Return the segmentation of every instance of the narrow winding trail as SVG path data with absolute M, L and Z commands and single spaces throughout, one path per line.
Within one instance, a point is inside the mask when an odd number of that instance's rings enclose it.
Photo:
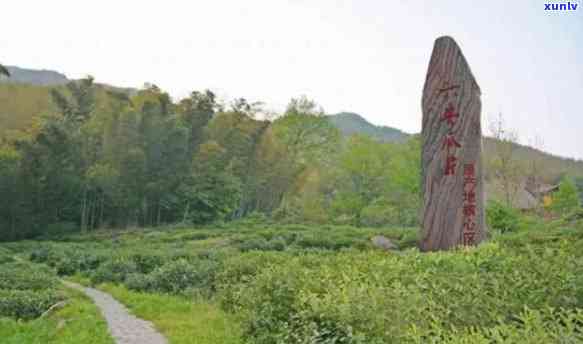
M 109 331 L 117 344 L 168 344 L 167 340 L 158 332 L 154 328 L 150 322 L 137 318 L 129 313 L 126 307 L 117 301 L 110 295 L 95 289 L 86 287 L 67 281 L 62 281 L 67 286 L 81 291 L 88 295 L 100 309 L 108 324 Z

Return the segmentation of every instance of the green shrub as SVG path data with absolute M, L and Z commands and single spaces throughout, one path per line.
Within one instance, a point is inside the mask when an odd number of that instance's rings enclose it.
M 182 240 L 189 241 L 204 240 L 209 238 L 213 236 L 209 233 L 205 232 L 195 232 L 193 233 L 189 233 L 181 235 L 180 238 Z
M 270 239 L 266 239 L 261 237 L 248 239 L 242 242 L 237 245 L 240 251 L 245 252 L 257 250 L 258 251 L 282 251 L 286 248 L 287 244 L 285 239 L 281 237 Z
M 155 286 L 154 279 L 152 276 L 146 274 L 140 273 L 133 273 L 128 275 L 125 281 L 127 288 L 132 290 L 145 292 L 154 290 Z
M 549 306 L 558 308 L 573 309 L 583 307 L 583 265 L 578 257 L 569 254 L 564 245 L 553 248 L 532 248 L 518 254 L 491 242 L 472 250 L 422 254 L 413 250 L 401 255 L 390 255 L 379 252 L 350 252 L 325 255 L 305 255 L 291 256 L 282 264 L 268 266 L 246 282 L 235 284 L 228 294 L 231 307 L 241 313 L 247 338 L 256 343 L 381 343 L 404 342 L 411 334 L 413 324 L 419 333 L 429 333 L 436 322 L 441 329 L 478 327 L 490 328 L 502 321 L 511 321 L 521 314 L 525 305 L 536 310 L 543 310 Z
M 58 280 L 50 270 L 41 266 L 33 266 L 29 264 L 18 262 L 14 262 L 0 265 L 0 289 L 27 290 L 37 291 L 42 290 L 55 288 L 59 284 Z
M 77 257 L 64 257 L 54 264 L 56 271 L 59 276 L 68 276 L 73 275 L 78 271 L 80 270 L 80 266 L 79 261 L 75 258 Z
M 295 244 L 300 247 L 306 249 L 316 249 L 337 250 L 353 246 L 357 242 L 355 240 L 338 235 L 334 235 L 331 233 L 324 235 L 321 233 L 310 233 L 298 238 Z
M 162 255 L 151 253 L 135 253 L 131 254 L 129 258 L 135 263 L 138 271 L 143 274 L 147 274 L 151 272 L 165 263 L 165 259 Z
M 107 260 L 107 256 L 98 254 L 93 254 L 85 253 L 87 254 L 82 254 L 77 257 L 79 271 L 83 272 L 96 270 L 101 264 Z
M 416 230 L 410 230 L 403 233 L 398 241 L 398 245 L 400 248 L 411 247 L 417 247 L 418 241 L 418 231 Z
M 179 293 L 189 288 L 196 288 L 206 290 L 210 292 L 214 289 L 214 281 L 216 272 L 218 268 L 218 263 L 212 260 L 203 259 L 188 261 L 182 259 L 170 262 L 155 270 L 151 275 L 154 288 L 158 291 L 166 293 Z
M 41 263 L 48 263 L 49 258 L 50 254 L 50 249 L 47 247 L 41 247 L 34 250 L 30 253 L 29 258 L 32 262 Z
M 514 320 L 506 322 L 501 322 L 496 326 L 488 328 L 478 328 L 474 327 L 466 328 L 443 328 L 436 322 L 426 330 L 415 328 L 409 333 L 405 341 L 415 343 L 438 343 L 451 344 L 474 343 L 479 344 L 502 343 L 580 343 L 583 339 L 583 309 L 569 310 L 548 308 L 540 310 L 532 310 L 526 307 Z
M 138 271 L 137 265 L 131 260 L 125 257 L 117 257 L 112 260 L 107 261 L 100 265 L 90 277 L 92 283 L 97 284 L 107 282 L 113 282 L 120 283 L 124 282 L 127 276 Z
M 488 226 L 503 233 L 512 232 L 517 230 L 519 226 L 520 219 L 518 213 L 513 209 L 506 206 L 499 202 L 495 201 L 490 201 L 487 206 L 486 213 Z
M 583 220 L 583 208 L 578 208 L 566 214 L 563 218 L 564 221 L 568 223 L 581 223 Z
M 564 177 L 561 181 L 559 186 L 559 190 L 553 194 L 553 198 L 552 202 L 550 206 L 552 210 L 559 214 L 567 214 L 581 208 L 581 202 L 577 188 L 577 187 L 573 179 L 568 177 Z
M 39 316 L 50 307 L 60 301 L 64 300 L 63 295 L 53 290 L 31 291 L 33 290 L 0 290 L 0 317 L 3 316 L 12 317 L 26 320 L 33 319 Z
M 0 255 L 0 264 L 11 263 L 9 262 L 14 262 L 14 258 L 9 256 Z
M 257 275 L 266 268 L 271 266 L 284 264 L 292 255 L 273 252 L 252 251 L 244 254 L 230 256 L 223 261 L 221 270 L 217 272 L 216 281 L 216 285 L 219 290 L 221 303 L 224 308 L 230 310 L 235 310 L 236 306 L 237 292 L 238 286 L 249 282 Z

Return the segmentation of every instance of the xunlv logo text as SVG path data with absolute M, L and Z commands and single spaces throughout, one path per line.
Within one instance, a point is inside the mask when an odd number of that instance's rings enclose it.
M 545 11 L 571 11 L 577 10 L 578 4 L 576 3 L 566 2 L 568 3 L 546 3 L 545 6 Z

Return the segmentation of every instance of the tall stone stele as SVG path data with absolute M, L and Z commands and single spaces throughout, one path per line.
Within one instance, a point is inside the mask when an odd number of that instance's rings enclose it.
M 476 245 L 486 237 L 486 233 L 483 186 L 483 168 L 481 158 L 482 145 L 480 89 L 457 43 L 450 37 L 440 37 L 435 42 L 425 82 L 422 99 L 423 120 L 422 125 L 422 188 L 423 192 L 422 225 L 419 246 L 422 251 L 448 250 L 460 246 Z

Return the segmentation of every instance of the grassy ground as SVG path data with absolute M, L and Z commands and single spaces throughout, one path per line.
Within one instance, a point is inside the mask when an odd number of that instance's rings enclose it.
M 242 343 L 240 335 L 240 329 L 236 321 L 213 303 L 204 301 L 194 301 L 181 296 L 175 296 L 128 291 L 125 287 L 111 284 L 101 284 L 99 289 L 107 292 L 124 304 L 138 317 L 151 321 L 160 332 L 173 344 L 231 344 Z
M 63 287 L 63 291 L 68 299 L 68 303 L 61 309 L 57 310 L 47 317 L 25 322 L 9 318 L 0 318 L 0 342 L 4 344 L 89 344 L 113 344 L 114 342 L 107 330 L 107 325 L 96 306 L 84 294 Z

